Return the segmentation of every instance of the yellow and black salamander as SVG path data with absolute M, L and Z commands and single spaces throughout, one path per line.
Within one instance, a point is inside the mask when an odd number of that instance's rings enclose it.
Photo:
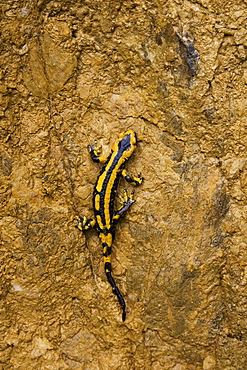
M 116 294 L 122 309 L 122 321 L 125 321 L 126 315 L 126 307 L 125 302 L 112 276 L 111 257 L 112 244 L 114 239 L 116 222 L 120 217 L 135 201 L 133 199 L 133 190 L 129 197 L 126 190 L 124 190 L 124 195 L 121 199 L 121 206 L 118 210 L 114 211 L 114 204 L 117 186 L 120 175 L 124 177 L 126 181 L 136 186 L 141 184 L 143 179 L 139 173 L 136 177 L 129 176 L 124 168 L 125 162 L 129 159 L 136 147 L 137 141 L 135 131 L 129 130 L 119 134 L 118 139 L 114 144 L 111 150 L 111 154 L 107 157 L 100 156 L 101 148 L 96 142 L 93 146 L 89 146 L 91 157 L 94 162 L 106 163 L 100 173 L 95 185 L 93 195 L 93 204 L 95 219 L 77 218 L 78 223 L 77 227 L 83 231 L 95 226 L 102 243 L 104 260 L 104 265 L 105 271 L 108 281 L 112 287 L 115 294 Z

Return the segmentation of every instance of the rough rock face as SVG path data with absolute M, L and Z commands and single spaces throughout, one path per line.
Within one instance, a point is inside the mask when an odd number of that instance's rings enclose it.
M 247 306 L 247 226 L 246 106 L 247 56 L 246 1 L 187 0 L 118 0 L 22 1 L 6 0 L 1 4 L 0 67 L 0 226 L 1 230 L 0 279 L 0 370 L 111 370 L 115 369 L 192 370 L 242 370 L 247 368 Z M 87 148 L 97 138 L 106 156 L 119 132 L 132 128 L 138 133 L 139 146 L 126 167 L 131 174 L 141 172 L 146 181 L 135 192 L 136 203 L 117 225 L 113 254 L 113 273 L 127 304 L 127 320 L 122 324 L 120 308 L 104 274 L 101 246 L 96 233 L 91 231 L 84 235 L 75 228 L 75 216 L 92 215 L 92 190 L 101 166 L 91 162 Z M 121 195 L 126 185 L 122 179 L 117 193 Z

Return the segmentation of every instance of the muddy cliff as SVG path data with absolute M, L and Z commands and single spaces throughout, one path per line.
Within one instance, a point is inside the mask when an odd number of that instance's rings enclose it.
M 247 132 L 247 48 L 247 1 L 185 0 L 83 0 L 38 0 L 16 1 L 8 0 L 1 4 L 0 33 L 0 227 L 1 231 L 0 278 L 0 370 L 127 370 L 243 370 L 247 368 L 247 311 L 246 307 L 247 263 L 246 222 L 247 212 L 247 164 L 246 160 Z M 102 154 L 107 156 L 119 133 L 129 129 L 135 130 L 139 145 L 125 167 L 129 174 L 141 173 L 145 180 L 134 192 L 135 203 L 118 222 L 112 253 L 113 276 L 126 301 L 127 319 L 122 323 L 119 304 L 105 277 L 101 245 L 96 231 L 80 232 L 76 227 L 75 217 L 93 216 L 92 193 L 101 165 L 92 162 L 88 150 L 95 140 L 102 146 Z M 125 188 L 131 193 L 132 187 L 121 178 L 116 195 L 121 196 Z

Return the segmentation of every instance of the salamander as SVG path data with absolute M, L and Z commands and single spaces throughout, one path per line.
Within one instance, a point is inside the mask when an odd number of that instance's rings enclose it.
M 118 220 L 132 205 L 135 201 L 133 198 L 133 190 L 129 196 L 126 189 L 122 198 L 120 198 L 121 206 L 116 210 L 114 210 L 116 191 L 120 175 L 124 177 L 126 181 L 135 186 L 141 185 L 143 178 L 140 173 L 136 176 L 129 176 L 124 166 L 126 161 L 130 158 L 136 147 L 137 141 L 136 134 L 132 129 L 119 134 L 118 138 L 112 147 L 110 155 L 106 157 L 101 156 L 101 147 L 95 142 L 93 146 L 88 146 L 91 157 L 94 162 L 105 163 L 99 175 L 94 187 L 93 196 L 94 219 L 89 219 L 77 217 L 78 225 L 75 226 L 82 231 L 86 230 L 92 227 L 96 229 L 99 235 L 102 244 L 104 260 L 104 267 L 107 279 L 117 297 L 122 309 L 122 321 L 125 321 L 126 315 L 126 307 L 124 299 L 118 288 L 112 275 L 111 259 L 112 245 L 114 238 L 116 224 Z

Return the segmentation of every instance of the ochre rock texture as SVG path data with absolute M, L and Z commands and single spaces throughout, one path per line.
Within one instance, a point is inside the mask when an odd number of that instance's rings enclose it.
M 247 166 L 246 160 L 247 123 L 247 3 L 243 0 L 190 0 L 69 0 L 5 0 L 1 4 L 0 65 L 0 220 L 1 238 L 0 273 L 0 370 L 247 370 Z M 106 156 L 118 134 L 127 129 L 135 130 L 139 139 L 138 147 L 126 166 L 129 173 L 141 173 L 145 180 L 135 191 L 136 202 L 117 225 L 113 253 L 113 274 L 127 304 L 127 320 L 122 322 L 119 304 L 105 276 L 100 242 L 95 231 L 81 232 L 76 228 L 75 216 L 92 216 L 92 191 L 101 167 L 91 161 L 87 146 L 97 140 Z M 121 179 L 117 194 L 122 196 L 124 187 L 132 188 Z

